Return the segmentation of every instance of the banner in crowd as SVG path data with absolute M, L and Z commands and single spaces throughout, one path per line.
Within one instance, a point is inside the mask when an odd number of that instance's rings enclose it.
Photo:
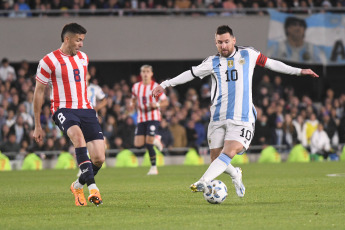
M 314 14 L 308 17 L 301 17 L 297 15 L 282 13 L 272 10 L 270 10 L 270 21 L 267 48 L 267 56 L 273 58 L 293 62 L 308 64 L 339 65 L 345 64 L 345 14 L 340 14 L 324 13 Z

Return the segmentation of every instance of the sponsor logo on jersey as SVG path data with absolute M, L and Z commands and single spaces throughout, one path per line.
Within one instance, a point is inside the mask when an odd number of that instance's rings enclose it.
M 233 60 L 228 60 L 228 64 L 227 64 L 229 68 L 232 68 L 234 63 L 233 64 Z

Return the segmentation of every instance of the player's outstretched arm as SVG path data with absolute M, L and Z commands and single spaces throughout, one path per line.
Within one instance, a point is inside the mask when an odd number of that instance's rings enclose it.
M 45 85 L 40 82 L 36 80 L 36 85 L 34 93 L 33 103 L 34 107 L 34 115 L 35 127 L 34 131 L 33 136 L 36 142 L 38 142 L 42 141 L 44 136 L 44 132 L 41 126 L 40 118 L 41 110 L 43 104 L 44 98 L 44 94 L 46 85 Z
M 305 76 L 320 77 L 310 69 L 303 69 L 297 68 L 287 65 L 284 63 L 280 61 L 269 58 L 268 57 L 265 66 L 265 68 L 267 68 L 273 71 L 286 74 L 302 76 Z
M 194 77 L 191 72 L 192 71 L 188 70 L 173 78 L 172 79 L 163 81 L 161 84 L 153 89 L 152 94 L 153 97 L 157 97 L 161 93 L 163 92 L 165 88 L 170 87 L 174 87 L 174 86 L 183 84 L 188 82 L 194 79 Z

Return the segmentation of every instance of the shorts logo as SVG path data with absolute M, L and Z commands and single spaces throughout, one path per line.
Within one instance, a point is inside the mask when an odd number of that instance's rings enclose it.
M 227 64 L 229 68 L 232 68 L 233 66 L 233 60 L 228 60 L 228 63 Z
M 150 131 L 155 131 L 156 129 L 157 128 L 153 125 L 150 126 Z
M 66 119 L 62 113 L 59 113 L 57 117 L 61 124 L 63 124 Z

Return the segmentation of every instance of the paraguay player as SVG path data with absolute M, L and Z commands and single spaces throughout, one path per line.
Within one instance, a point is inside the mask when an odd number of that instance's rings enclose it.
M 151 167 L 147 175 L 157 175 L 158 171 L 156 165 L 156 154 L 153 146 L 155 139 L 156 132 L 160 124 L 161 116 L 160 107 L 164 107 L 168 105 L 168 101 L 166 95 L 163 93 L 161 93 L 154 98 L 152 96 L 152 89 L 159 85 L 154 81 L 152 79 L 153 75 L 153 71 L 152 66 L 148 65 L 143 65 L 141 68 L 141 73 L 142 81 L 135 83 L 132 88 L 132 96 L 133 100 L 132 105 L 137 104 L 137 113 L 138 111 L 137 122 L 138 124 L 135 133 L 135 138 L 134 143 L 137 148 L 141 148 L 145 146 L 149 153 L 151 163 Z
M 210 149 L 212 162 L 207 170 L 199 180 L 191 185 L 192 192 L 199 192 L 204 191 L 206 184 L 217 177 L 224 172 L 230 175 L 238 196 L 242 198 L 245 194 L 245 188 L 242 182 L 242 169 L 233 167 L 230 162 L 236 154 L 242 154 L 249 146 L 254 134 L 254 126 L 256 118 L 256 112 L 252 100 L 252 81 L 254 69 L 256 65 L 270 69 L 277 72 L 298 76 L 307 75 L 314 77 L 319 77 L 312 70 L 295 68 L 278 61 L 268 58 L 259 52 L 252 48 L 248 47 L 235 46 L 236 40 L 230 27 L 226 25 L 217 28 L 215 36 L 215 43 L 218 51 L 217 55 L 211 56 L 205 59 L 200 65 L 196 66 L 172 79 L 163 82 L 153 90 L 153 96 L 158 96 L 168 87 L 183 84 L 197 78 L 201 79 L 207 76 L 212 76 L 212 97 L 211 116 L 208 131 L 208 141 Z
M 46 55 L 39 63 L 36 78 L 36 85 L 34 95 L 34 106 L 35 128 L 33 136 L 36 142 L 43 141 L 44 133 L 40 123 L 40 117 L 41 109 L 44 99 L 45 88 L 47 84 L 51 87 L 51 111 L 53 115 L 53 119 L 63 133 L 68 135 L 74 145 L 78 164 L 82 173 L 78 179 L 72 183 L 70 188 L 75 197 L 75 202 L 76 206 L 85 206 L 87 205 L 82 188 L 86 182 L 90 193 L 88 200 L 98 206 L 102 201 L 98 187 L 96 185 L 94 177 L 98 172 L 102 165 L 105 159 L 105 147 L 104 140 L 101 128 L 97 118 L 96 113 L 87 97 L 87 88 L 86 77 L 89 60 L 88 56 L 79 49 L 83 47 L 86 29 L 77 23 L 70 23 L 63 27 L 61 35 L 62 44 L 60 48 Z M 90 152 L 91 161 L 87 154 L 87 150 Z

